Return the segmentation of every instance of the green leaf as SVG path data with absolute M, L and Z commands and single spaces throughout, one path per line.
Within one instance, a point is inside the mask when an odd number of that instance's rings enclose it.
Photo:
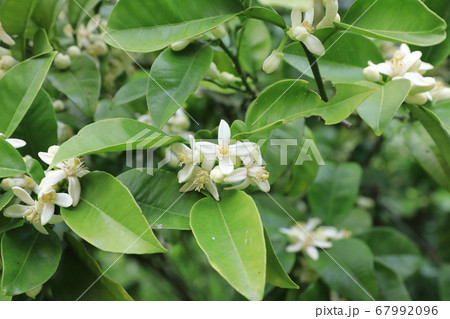
M 402 1 L 380 0 L 375 1 L 369 0 L 356 0 L 346 14 L 343 19 L 342 23 L 334 23 L 338 26 L 344 29 L 367 36 L 397 42 L 401 42 L 423 46 L 429 46 L 437 44 L 443 41 L 447 35 L 445 33 L 446 25 L 445 21 L 432 11 L 420 0 L 406 0 Z
M 411 297 L 402 280 L 397 274 L 397 273 L 386 265 L 375 261 L 375 274 L 377 282 L 379 292 L 380 300 L 387 301 L 410 301 Z
M 314 115 L 322 117 L 327 124 L 335 124 L 340 122 L 347 118 L 375 89 L 361 85 L 345 83 L 336 84 L 337 94 L 327 103 L 323 102 L 316 93 L 307 89 L 308 83 L 301 80 L 284 80 L 266 88 L 251 105 L 247 113 L 246 120 L 247 131 L 251 132 L 260 129 L 266 129 L 278 124 L 294 120 L 301 117 L 309 117 Z
M 445 160 L 439 148 L 422 125 L 418 121 L 409 125 L 405 125 L 404 138 L 407 146 L 409 150 L 425 171 L 440 185 L 450 191 L 450 167 Z
M 212 198 L 206 198 L 199 201 L 192 207 L 190 223 L 193 232 L 198 244 L 207 256 L 212 267 L 217 271 L 240 293 L 250 300 L 261 300 L 263 296 L 266 273 L 266 250 L 262 225 L 257 208 L 251 197 L 240 191 L 223 192 L 222 199 L 219 203 Z
M 392 269 L 402 278 L 406 278 L 413 274 L 420 266 L 421 262 L 420 252 L 414 243 L 407 237 L 401 233 L 393 229 L 385 227 L 379 227 L 377 228 L 372 228 L 371 231 L 360 236 L 367 244 L 371 249 L 377 261 Z
M 445 118 L 441 118 L 429 108 L 418 106 L 408 105 L 408 107 L 411 111 L 414 117 L 419 120 L 438 147 L 440 152 L 449 166 L 450 164 L 450 118 L 448 112 L 444 113 L 439 113 L 447 116 Z
M 165 251 L 154 235 L 148 223 L 128 189 L 112 176 L 104 172 L 92 172 L 81 179 L 81 187 L 82 191 L 79 204 L 73 208 L 62 208 L 61 213 L 66 223 L 74 232 L 87 241 L 98 248 L 106 251 L 133 254 L 144 254 L 157 253 Z
M 23 0 L 19 1 L 15 0 L 6 0 L 4 4 L 1 9 L 1 13 L 0 17 L 3 27 L 7 33 L 12 34 L 23 34 L 25 31 L 29 22 L 33 10 L 37 3 L 37 0 Z
M 76 1 L 68 1 L 68 19 L 71 25 L 75 28 L 78 26 L 85 17 L 87 13 L 91 12 L 94 8 L 101 0 L 78 0 Z
M 53 49 L 48 39 L 45 29 L 39 29 L 37 30 L 34 36 L 33 45 L 33 55 L 36 56 L 43 54 L 50 53 Z
M 3 291 L 8 295 L 17 295 L 33 289 L 45 283 L 53 275 L 57 268 L 61 257 L 61 246 L 60 239 L 52 230 L 48 230 L 50 235 L 44 235 L 37 231 L 29 223 L 20 228 L 9 231 L 3 235 L 1 246 L 2 257 L 4 269 L 1 285 Z
M 40 0 L 39 5 L 35 7 L 32 17 L 33 21 L 40 27 L 45 29 L 49 35 L 52 33 L 52 29 L 54 26 L 58 16 L 62 9 L 65 3 L 65 0 Z M 78 0 L 79 3 L 82 0 Z
M 302 11 L 306 11 L 312 8 L 314 3 L 313 0 L 259 0 L 260 3 L 264 5 L 271 6 L 283 7 L 291 9 L 295 8 L 302 9 Z
M 10 144 L 4 140 L 5 139 L 0 138 L 0 178 L 11 177 L 11 176 L 20 175 L 26 172 L 25 162 L 19 152 Z
M 45 177 L 45 174 L 43 169 L 41 165 L 36 159 L 32 158 L 28 158 L 24 160 L 26 165 L 28 175 L 30 175 L 37 184 L 40 184 L 41 180 Z
M 266 231 L 264 231 L 265 241 L 267 252 L 266 281 L 270 284 L 279 287 L 289 289 L 297 289 L 300 287 L 296 283 L 292 281 L 292 280 L 283 268 L 274 250 L 269 237 Z
M 346 239 L 334 242 L 333 247 L 319 253 L 319 259 L 316 261 L 309 259 L 309 265 L 319 274 L 321 278 L 329 287 L 337 292 L 342 296 L 351 300 L 369 300 L 378 299 L 378 294 L 374 268 L 374 258 L 369 248 L 362 241 L 355 239 Z
M 9 191 L 2 194 L 0 194 L 0 211 L 9 204 L 9 203 L 15 196 L 13 192 L 11 191 Z
M 241 14 L 249 18 L 256 19 L 263 21 L 265 21 L 273 24 L 283 29 L 287 27 L 283 17 L 274 11 L 266 8 L 260 7 L 254 6 L 256 7 L 251 7 L 245 10 L 245 11 Z
M 384 85 L 372 84 L 373 87 L 378 89 L 358 107 L 357 111 L 360 116 L 372 129 L 377 136 L 381 135 L 386 127 L 393 118 L 397 111 L 404 101 L 408 94 L 411 86 L 410 81 L 405 79 L 400 79 L 391 81 Z M 368 81 L 366 84 L 370 86 Z
M 337 222 L 343 219 L 349 214 L 355 203 L 357 198 L 362 172 L 361 167 L 355 163 L 347 163 L 337 166 L 330 164 L 320 167 L 318 175 L 315 182 L 311 186 L 308 193 L 308 201 L 314 215 L 322 220 L 326 224 L 332 225 Z
M 31 105 L 43 83 L 54 57 L 56 53 L 50 53 L 45 55 L 30 59 L 18 64 L 8 71 L 0 80 L 0 112 L 2 115 L 0 118 L 0 132 L 4 134 L 8 137 L 12 134 L 24 116 Z
M 164 132 L 156 128 L 136 120 L 128 119 L 107 119 L 90 124 L 80 130 L 78 134 L 62 144 L 51 165 L 55 165 L 60 162 L 73 157 L 105 152 L 115 152 L 136 149 L 142 149 L 153 148 L 167 145 L 183 140 L 177 136 L 169 136 Z M 108 132 L 108 134 L 103 133 Z
M 54 87 L 65 95 L 88 117 L 92 118 L 95 113 L 100 92 L 101 76 L 96 64 L 93 59 L 85 55 L 82 55 L 71 58 L 71 64 L 69 70 L 58 70 L 55 68 L 51 70 L 48 75 L 48 78 Z
M 272 50 L 271 36 L 269 31 L 262 21 L 254 20 L 249 19 L 245 24 L 239 38 L 239 60 L 244 69 L 253 74 L 261 70 L 265 59 L 271 54 Z
M 86 248 L 71 235 L 65 232 L 65 239 L 68 244 L 67 248 L 63 254 L 60 266 L 51 281 L 51 285 L 54 299 L 58 301 L 73 301 L 77 300 L 84 301 L 131 301 L 132 299 L 121 285 L 107 277 L 100 267 L 98 263 L 88 252 Z
M 128 82 L 119 89 L 114 97 L 112 104 L 112 108 L 129 103 L 133 101 L 137 100 L 146 96 L 149 78 L 144 78 Z
M 189 217 L 191 208 L 198 200 L 202 198 L 202 195 L 196 192 L 191 192 L 183 194 L 179 192 L 180 185 L 175 174 L 162 170 L 156 170 L 152 176 L 137 169 L 133 169 L 122 174 L 117 177 L 130 191 L 138 204 L 141 208 L 144 215 L 147 219 L 152 228 L 161 229 L 177 229 L 190 230 Z
M 182 0 L 173 0 L 169 2 L 164 0 L 129 0 L 117 3 L 113 10 L 108 21 L 107 30 L 109 36 L 105 40 L 111 45 L 128 51 L 139 52 L 150 52 L 160 50 L 177 41 L 191 38 L 204 33 L 229 20 L 245 9 L 239 0 L 230 0 L 226 1 L 216 0 L 198 0 L 194 2 Z
M 206 74 L 211 64 L 213 57 L 213 52 L 211 48 L 207 46 L 190 46 L 181 52 L 175 52 L 169 48 L 159 55 L 157 59 L 153 63 L 148 81 L 147 98 L 147 102 L 152 120 L 156 127 L 162 128 L 169 119 L 180 107 L 196 89 Z
M 52 102 L 50 97 L 44 90 L 40 90 L 28 111 L 18 127 L 14 133 L 14 137 L 22 139 L 26 141 L 27 145 L 19 150 L 24 154 L 30 155 L 35 158 L 38 158 L 38 152 L 45 151 L 51 146 L 58 144 L 57 131 L 58 128 L 55 114 Z
M 441 266 L 440 279 L 439 281 L 440 285 L 439 284 L 441 300 L 449 300 L 450 298 L 450 264 L 446 263 Z
M 340 31 L 335 33 L 325 40 L 324 45 L 326 49 L 325 55 L 321 57 L 318 63 L 322 76 L 328 80 L 335 82 L 354 82 L 364 80 L 362 68 L 366 67 L 369 60 L 375 63 L 383 62 L 384 60 L 378 48 L 374 42 L 363 36 L 349 32 Z M 299 71 L 312 78 L 313 76 L 309 62 L 303 49 L 300 43 L 296 42 L 287 46 L 283 51 L 285 55 L 284 58 L 286 62 Z M 349 47 L 351 51 L 356 54 L 349 54 Z

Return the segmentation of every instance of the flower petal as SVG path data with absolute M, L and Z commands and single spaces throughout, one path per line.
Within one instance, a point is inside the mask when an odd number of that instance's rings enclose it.
M 314 260 L 318 260 L 319 256 L 319 253 L 316 247 L 312 246 L 310 246 L 306 248 L 306 253 L 310 258 Z
M 52 154 L 45 152 L 39 152 L 38 155 L 41 160 L 45 163 L 49 165 L 52 163 L 54 156 L 54 154 Z
M 303 244 L 304 243 L 298 242 L 292 244 L 287 246 L 286 248 L 286 252 L 293 253 L 295 253 L 301 251 Z
M 226 158 L 220 159 L 219 160 L 219 166 L 224 175 L 228 175 L 232 173 L 234 169 L 234 165 L 231 157 L 229 156 L 224 157 Z
M 28 211 L 28 206 L 26 206 L 18 204 L 14 204 L 6 208 L 6 209 L 3 214 L 4 214 L 4 216 L 11 218 L 22 218 L 24 217 L 23 214 L 27 209 Z
M 212 180 L 211 181 L 211 178 L 209 182 L 205 184 L 205 188 L 209 191 L 216 201 L 220 201 L 219 194 L 216 186 Z
M 310 34 L 310 35 L 306 37 L 306 38 L 303 42 L 308 49 L 310 51 L 314 54 L 320 56 L 324 55 L 325 53 L 325 49 L 322 43 L 318 38 L 313 35 Z
M 186 183 L 180 188 L 179 192 L 188 192 L 194 190 L 196 186 L 196 183 L 194 181 L 190 181 Z
M 81 186 L 79 181 L 77 177 L 69 176 L 68 179 L 69 183 L 68 192 L 71 197 L 73 201 L 72 206 L 73 204 L 73 207 L 77 206 L 79 202 L 81 191 Z
M 228 146 L 230 141 L 231 133 L 230 127 L 229 126 L 227 122 L 223 120 L 221 120 L 218 131 L 218 139 L 219 145 L 224 145 Z
M 31 197 L 28 192 L 23 189 L 19 187 L 13 187 L 12 189 L 15 195 L 23 202 L 29 205 L 33 206 L 35 203 L 35 202 Z
M 41 222 L 42 226 L 46 225 L 54 215 L 55 205 L 53 204 L 44 204 L 41 216 Z
M 377 64 L 375 64 L 370 61 L 369 62 L 369 66 L 373 67 L 374 69 L 380 73 L 387 75 L 392 77 L 393 73 L 393 71 L 390 65 L 391 64 L 389 64 L 385 62 Z
M 304 22 L 306 22 L 310 24 L 311 25 L 313 24 L 314 20 L 314 8 L 311 9 L 305 12 L 304 17 L 303 23 Z
M 300 26 L 302 22 L 302 11 L 299 9 L 293 9 L 291 12 L 292 27 Z
M 50 187 L 57 184 L 61 181 L 67 177 L 67 176 L 64 170 L 54 170 L 56 171 L 51 171 L 47 173 L 46 177 L 41 181 L 40 188 L 43 189 Z
M 72 205 L 73 204 L 73 200 L 71 196 L 69 194 L 61 193 L 57 193 L 56 195 L 55 204 L 61 207 L 68 207 Z
M 252 181 L 248 178 L 244 180 L 244 182 L 238 185 L 230 187 L 226 187 L 225 190 L 234 190 L 243 189 L 247 188 L 250 184 L 250 181 Z
M 18 148 L 24 147 L 26 144 L 26 142 L 20 139 L 10 138 L 5 140 L 15 148 L 17 149 Z
M 45 227 L 38 222 L 34 223 L 32 223 L 32 224 L 36 230 L 45 235 L 46 235 L 50 234 L 46 231 Z
M 230 174 L 224 178 L 224 181 L 227 183 L 234 183 L 244 181 L 247 177 L 247 169 L 243 167 L 235 169 L 231 174 Z
M 192 163 L 187 163 L 178 173 L 178 179 L 179 183 L 183 183 L 185 182 L 191 177 L 195 167 L 196 166 Z
M 258 187 L 261 191 L 266 192 L 266 193 L 270 191 L 270 184 L 267 179 L 262 181 L 256 178 L 253 178 L 253 181 Z

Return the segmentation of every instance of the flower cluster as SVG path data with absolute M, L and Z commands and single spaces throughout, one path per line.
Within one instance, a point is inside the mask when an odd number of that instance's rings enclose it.
M 396 51 L 391 59 L 379 64 L 375 64 L 369 60 L 369 66 L 365 68 L 363 72 L 365 77 L 368 81 L 377 82 L 384 82 L 382 74 L 393 80 L 400 79 L 408 79 L 411 83 L 411 89 L 405 101 L 406 103 L 422 105 L 429 101 L 436 101 L 445 100 L 450 98 L 450 89 L 445 87 L 442 83 L 437 84 L 435 79 L 431 77 L 424 77 L 423 74 L 434 68 L 431 64 L 421 61 L 422 53 L 419 51 L 412 52 L 406 44 L 401 44 L 400 49 Z
M 219 126 L 217 144 L 204 141 L 197 142 L 193 136 L 189 136 L 190 147 L 180 143 L 175 144 L 171 146 L 171 151 L 178 156 L 179 166 L 185 166 L 178 172 L 178 179 L 180 183 L 184 183 L 179 192 L 208 190 L 217 201 L 219 201 L 219 194 L 216 184 L 235 184 L 224 189 L 242 189 L 252 185 L 256 186 L 262 191 L 267 192 L 271 189 L 268 180 L 269 174 L 262 165 L 262 158 L 259 147 L 256 143 L 236 141 L 236 144 L 231 144 L 231 131 L 229 126 L 226 122 L 222 120 Z
M 12 205 L 6 208 L 4 215 L 10 218 L 24 218 L 31 223 L 39 231 L 44 234 L 49 234 L 44 227 L 48 223 L 52 224 L 60 222 L 64 219 L 59 215 L 55 215 L 55 206 L 65 207 L 76 206 L 80 200 L 81 187 L 78 179 L 89 172 L 84 166 L 81 158 L 73 158 L 57 164 L 53 170 L 47 171 L 45 176 L 39 185 L 29 176 L 18 176 L 2 180 L 0 187 L 6 191 L 12 190 L 15 195 L 18 199 L 18 203 Z M 51 146 L 47 152 L 41 152 L 38 154 L 43 162 L 50 164 L 59 148 L 59 146 Z M 68 193 L 57 192 L 61 188 L 59 183 L 64 180 L 68 180 Z M 36 194 L 36 199 L 32 198 L 32 193 Z M 20 204 L 21 201 L 26 205 Z M 16 143 L 21 140 L 15 140 Z
M 317 227 L 321 222 L 321 220 L 316 218 L 311 218 L 305 223 L 300 223 L 290 228 L 281 228 L 279 231 L 288 236 L 292 244 L 286 247 L 286 251 L 292 253 L 302 251 L 315 261 L 319 258 L 319 253 L 317 248 L 323 249 L 332 247 L 332 243 L 328 240 L 337 240 L 349 237 L 351 234 L 345 230 L 338 231 L 335 227 L 325 226 Z
M 315 12 L 314 8 L 305 11 L 305 8 L 292 8 L 291 15 L 292 27 L 287 31 L 288 36 L 293 40 L 301 42 L 305 45 L 310 52 L 316 55 L 321 56 L 325 54 L 325 49 L 322 43 L 314 34 L 315 29 L 319 29 L 331 27 L 334 27 L 334 22 L 340 22 L 340 17 L 338 13 L 338 0 L 325 0 L 324 4 L 326 8 L 325 14 L 322 20 L 317 24 L 316 28 L 313 27 Z M 263 71 L 269 74 L 275 72 L 280 65 L 284 57 L 282 50 L 284 46 L 284 40 L 278 49 L 273 51 L 269 57 L 264 62 L 263 67 Z

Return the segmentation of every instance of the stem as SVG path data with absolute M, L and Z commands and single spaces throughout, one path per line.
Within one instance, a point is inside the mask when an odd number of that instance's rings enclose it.
M 257 97 L 256 96 L 256 93 L 250 86 L 247 80 L 247 76 L 243 69 L 242 68 L 238 59 L 228 48 L 223 42 L 222 40 L 218 40 L 218 44 L 222 49 L 230 58 L 234 64 L 237 71 L 239 75 L 242 80 L 243 84 L 246 89 L 247 93 L 253 98 Z
M 320 71 L 315 57 L 307 48 L 302 41 L 301 44 L 305 52 L 311 67 L 319 92 L 320 95 L 323 101 L 328 102 L 328 98 L 325 90 Z
M 319 91 L 319 93 L 321 97 L 324 102 L 328 102 L 328 99 L 322 78 L 317 61 L 315 57 L 308 49 L 304 44 L 303 42 L 300 42 L 304 50 L 309 62 L 312 71 L 314 76 L 315 81 Z M 345 120 L 340 123 L 347 128 L 351 128 L 352 124 L 346 120 Z

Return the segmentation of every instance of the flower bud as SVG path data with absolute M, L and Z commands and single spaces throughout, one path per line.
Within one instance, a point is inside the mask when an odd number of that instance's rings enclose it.
M 61 112 L 65 110 L 65 106 L 63 101 L 59 100 L 55 100 L 54 102 L 53 100 L 53 107 L 56 113 L 57 112 Z
M 86 48 L 87 53 L 91 56 L 94 57 L 105 55 L 108 51 L 108 49 L 104 41 L 103 40 L 100 40 L 88 45 Z
M 2 57 L 6 55 L 11 55 L 11 51 L 7 49 L 0 46 L 0 57 Z
M 81 52 L 80 48 L 74 45 L 72 46 L 70 46 L 67 50 L 67 54 L 70 56 L 68 57 L 73 57 L 78 56 L 82 53 Z
M 227 31 L 224 25 L 222 24 L 211 30 L 212 35 L 216 38 L 219 39 L 223 38 L 227 35 Z
M 18 63 L 12 56 L 8 55 L 5 55 L 0 58 L 0 65 L 4 70 L 8 70 L 14 66 Z
M 284 55 L 282 52 L 274 50 L 268 58 L 264 61 L 262 69 L 268 74 L 275 72 L 279 67 L 283 59 Z
M 35 299 L 37 295 L 41 292 L 42 288 L 42 285 L 39 286 L 31 290 L 26 292 L 26 295 L 31 298 L 34 299 Z
M 364 67 L 363 74 L 365 79 L 372 82 L 380 82 L 382 81 L 382 77 L 380 73 L 374 68 L 370 66 L 369 66 L 365 68 Z
M 182 41 L 178 41 L 171 44 L 170 47 L 173 51 L 180 51 L 186 48 L 191 42 L 190 40 L 180 40 Z
M 224 84 L 228 84 L 234 81 L 236 78 L 233 74 L 226 72 L 221 72 L 219 76 L 219 81 Z
M 406 97 L 405 102 L 411 104 L 418 105 L 422 105 L 426 103 L 429 99 L 431 97 L 429 93 L 418 93 L 420 94 L 409 95 Z
M 220 76 L 220 73 L 218 69 L 216 64 L 213 62 L 212 62 L 206 74 L 206 76 L 212 79 L 216 79 L 217 78 Z
M 219 166 L 216 166 L 211 170 L 210 175 L 211 180 L 215 183 L 222 183 L 225 177 L 225 176 L 222 172 Z
M 0 184 L 0 188 L 7 192 L 8 191 L 12 190 L 12 188 L 16 186 L 15 181 L 10 178 L 5 178 L 7 179 L 3 179 Z
M 71 60 L 69 56 L 61 53 L 58 53 L 55 58 L 54 63 L 55 67 L 61 70 L 67 69 L 71 64 Z
M 436 81 L 434 78 L 430 77 L 423 77 L 418 79 L 420 79 L 421 80 L 411 81 L 412 87 L 411 85 L 410 95 L 411 95 L 428 92 L 433 89 L 434 89 L 436 85 Z
M 449 87 L 445 87 L 444 83 L 440 81 L 437 81 L 436 84 L 435 88 L 430 92 L 432 97 L 434 101 L 438 102 L 440 101 L 449 100 L 450 98 L 450 89 Z

